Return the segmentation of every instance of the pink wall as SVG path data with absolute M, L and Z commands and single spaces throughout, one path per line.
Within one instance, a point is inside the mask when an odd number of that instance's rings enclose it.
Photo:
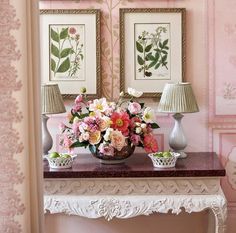
M 136 0 L 115 0 L 111 1 L 101 0 L 82 0 L 80 1 L 40 1 L 40 8 L 56 8 L 72 8 L 76 9 L 81 8 L 97 8 L 102 10 L 102 69 L 103 95 L 110 99 L 116 99 L 119 93 L 119 39 L 118 20 L 119 8 L 124 7 L 184 7 L 187 11 L 187 34 L 186 49 L 187 53 L 186 76 L 187 81 L 191 82 L 201 111 L 198 113 L 186 115 L 183 122 L 185 131 L 189 142 L 187 149 L 189 151 L 216 151 L 225 167 L 228 175 L 222 181 L 222 185 L 227 198 L 229 202 L 229 233 L 233 233 L 233 227 L 236 228 L 236 150 L 236 51 L 236 25 L 235 21 L 236 5 L 236 0 L 227 0 L 227 2 L 222 0 L 175 0 L 148 0 L 144 1 Z M 157 120 L 161 127 L 157 132 L 160 140 L 160 144 L 167 149 L 167 143 L 168 133 L 172 123 L 172 119 L 167 116 L 157 115 Z M 55 139 L 58 132 L 57 125 L 64 119 L 64 115 L 59 115 L 50 120 L 50 126 Z M 148 99 L 148 103 L 156 108 L 157 102 Z M 67 102 L 68 110 L 71 103 Z

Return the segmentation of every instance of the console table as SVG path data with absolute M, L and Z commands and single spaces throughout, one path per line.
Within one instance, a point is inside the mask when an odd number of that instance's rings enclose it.
M 187 158 L 178 160 L 175 168 L 162 169 L 154 168 L 150 159 L 144 154 L 133 154 L 124 164 L 116 165 L 102 165 L 99 161 L 88 154 L 80 155 L 75 158 L 72 169 L 54 170 L 49 168 L 46 160 L 44 166 L 44 211 L 52 214 L 57 213 L 61 213 L 81 216 L 89 218 L 96 218 L 103 217 L 110 221 L 113 218 L 129 218 L 141 215 L 149 215 L 153 213 L 166 213 L 170 211 L 175 214 L 179 214 L 184 209 L 187 213 L 198 212 L 208 209 L 212 210 L 215 217 L 215 233 L 221 233 L 225 232 L 225 222 L 227 214 L 227 205 L 226 200 L 220 185 L 220 178 L 225 176 L 225 171 L 221 165 L 216 154 L 209 152 L 200 152 L 196 153 L 189 153 Z

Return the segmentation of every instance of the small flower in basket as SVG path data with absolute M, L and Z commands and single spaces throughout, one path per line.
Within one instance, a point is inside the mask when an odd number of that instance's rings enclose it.
M 76 99 L 69 115 L 69 121 L 70 127 L 62 123 L 60 127 L 62 134 L 60 145 L 70 150 L 75 147 L 89 147 L 89 148 L 93 155 L 103 160 L 114 160 L 121 161 L 131 155 L 136 147 L 143 147 L 147 153 L 158 152 L 158 145 L 152 130 L 160 127 L 154 122 L 155 117 L 153 109 L 144 105 L 144 103 L 140 103 L 137 99 L 143 93 L 132 88 L 128 88 L 129 98 L 124 100 L 122 92 L 117 102 L 118 103 L 106 101 L 106 98 L 102 98 L 88 101 L 86 97 L 86 89 L 83 89 L 82 94 L 78 95 Z

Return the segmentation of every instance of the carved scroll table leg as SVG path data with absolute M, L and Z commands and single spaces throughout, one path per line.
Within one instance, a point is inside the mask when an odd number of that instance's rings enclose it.
M 222 193 L 221 199 L 220 199 L 213 201 L 211 208 L 212 212 L 213 211 L 215 218 L 215 233 L 225 233 L 226 231 L 226 227 L 227 209 L 227 203 L 225 198 L 223 192 Z

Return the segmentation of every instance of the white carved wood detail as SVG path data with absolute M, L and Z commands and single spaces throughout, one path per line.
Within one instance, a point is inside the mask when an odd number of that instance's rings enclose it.
M 52 214 L 61 213 L 69 215 L 75 215 L 94 219 L 103 217 L 109 221 L 114 218 L 130 218 L 142 215 L 149 215 L 153 213 L 168 213 L 169 211 L 174 214 L 178 214 L 182 211 L 186 211 L 187 213 L 198 212 L 208 209 L 212 210 L 215 217 L 215 233 L 225 233 L 226 230 L 225 223 L 227 215 L 227 203 L 220 186 L 220 180 L 218 177 L 214 178 L 192 178 L 187 178 L 110 178 L 106 178 L 56 179 L 45 179 L 44 186 L 45 191 L 44 200 L 44 212 Z
M 64 194 L 87 195 L 117 195 L 140 194 L 204 194 L 215 194 L 219 192 L 219 187 L 220 187 L 218 179 L 170 179 L 152 178 L 148 179 L 142 178 L 132 178 L 120 179 L 121 178 L 113 179 L 109 178 L 109 179 L 85 179 L 46 179 L 44 183 L 44 193 L 50 195 L 55 194 L 59 194 L 66 195 Z
M 187 213 L 198 212 L 208 209 L 212 210 L 214 214 L 216 222 L 216 233 L 225 233 L 226 207 L 226 200 L 223 195 L 217 194 L 215 195 L 163 195 L 135 196 L 120 195 L 114 196 L 79 196 L 57 195 L 53 196 L 47 195 L 44 196 L 44 205 L 45 213 L 48 212 L 52 214 L 61 213 L 80 216 L 94 219 L 97 218 L 103 217 L 109 221 L 114 218 L 130 218 L 142 215 L 149 215 L 153 213 L 167 213 L 170 211 L 174 214 L 178 214 L 184 209 Z

